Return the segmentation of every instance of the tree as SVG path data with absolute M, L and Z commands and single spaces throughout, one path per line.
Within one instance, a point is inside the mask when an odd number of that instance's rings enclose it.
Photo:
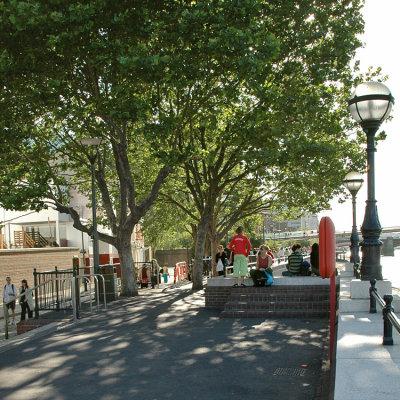
M 257 62 L 256 51 L 274 51 L 273 37 L 251 50 L 248 45 L 252 40 L 259 40 L 262 32 L 251 26 L 261 3 L 253 11 L 251 2 L 244 2 L 241 8 L 235 3 L 209 3 L 186 1 L 128 1 L 116 2 L 104 0 L 81 1 L 12 1 L 0 3 L 1 21 L 0 43 L 3 50 L 0 58 L 1 84 L 1 124 L 4 138 L 19 138 L 7 142 L 17 162 L 11 164 L 3 159 L 1 201 L 5 207 L 16 209 L 45 207 L 45 198 L 58 210 L 70 215 L 77 229 L 92 234 L 92 227 L 83 225 L 77 212 L 69 205 L 70 189 L 77 188 L 85 193 L 88 186 L 88 175 L 91 153 L 80 145 L 80 140 L 88 136 L 102 138 L 104 142 L 96 159 L 96 178 L 103 222 L 111 228 L 112 235 L 101 234 L 100 239 L 115 246 L 120 254 L 122 273 L 122 295 L 137 294 L 133 272 L 130 239 L 133 227 L 148 211 L 165 179 L 177 163 L 192 156 L 191 146 L 178 146 L 185 130 L 198 119 L 200 110 L 210 110 L 222 92 L 225 102 L 235 102 L 237 90 L 231 90 L 226 75 L 227 69 L 241 75 Z M 152 171 L 146 171 L 145 179 L 140 179 L 138 155 L 140 160 L 151 160 Z M 244 41 L 242 27 L 255 35 Z
M 82 165 L 88 170 L 88 154 L 78 143 L 85 136 L 98 136 L 106 140 L 97 163 L 96 176 L 105 218 L 113 234 L 102 239 L 117 246 L 123 266 L 123 295 L 135 294 L 135 283 L 129 258 L 131 229 L 150 208 L 163 182 L 177 164 L 184 163 L 187 186 L 199 172 L 204 187 L 194 188 L 197 193 L 206 193 L 197 225 L 195 288 L 200 288 L 201 261 L 206 233 L 221 191 L 212 181 L 229 175 L 239 165 L 245 169 L 237 174 L 247 179 L 257 173 L 280 184 L 280 199 L 287 197 L 291 187 L 299 190 L 287 201 L 290 207 L 306 199 L 306 192 L 293 176 L 293 168 L 301 168 L 301 177 L 320 202 L 337 189 L 343 165 L 359 161 L 357 145 L 352 150 L 342 126 L 350 126 L 344 106 L 352 81 L 349 63 L 359 43 L 356 36 L 362 29 L 359 1 L 279 1 L 245 0 L 228 2 L 158 1 L 123 1 L 117 3 L 105 0 L 79 1 L 13 1 L 1 4 L 1 23 L 0 42 L 3 49 L 0 64 L 3 80 L 1 87 L 2 123 L 8 137 L 17 133 L 25 138 L 16 151 L 23 150 L 27 163 L 35 161 L 31 173 L 19 165 L 6 173 L 5 204 L 12 189 L 10 175 L 24 187 L 17 187 L 20 206 L 40 206 L 44 195 L 52 199 L 56 208 L 71 215 L 77 228 L 90 233 L 92 228 L 80 224 L 76 211 L 68 206 L 68 184 L 86 187 L 77 177 L 83 176 Z M 140 191 L 132 155 L 139 144 L 147 153 L 145 159 L 154 161 L 146 191 Z M 339 170 L 336 176 L 328 175 L 321 186 L 323 172 L 332 172 L 331 161 Z M 32 142 L 41 156 L 36 159 L 30 148 Z
M 187 145 L 197 150 L 198 156 L 188 159 L 183 166 L 183 173 L 176 176 L 175 181 L 186 179 L 180 191 L 175 187 L 167 196 L 196 222 L 194 289 L 202 288 L 202 260 L 207 231 L 215 242 L 218 238 L 216 226 L 222 198 L 227 199 L 244 181 L 257 179 L 257 188 L 272 195 L 261 199 L 273 209 L 288 213 L 300 213 L 305 210 L 316 211 L 326 207 L 330 198 L 339 191 L 343 176 L 350 167 L 360 168 L 364 164 L 359 138 L 349 138 L 347 132 L 352 126 L 345 106 L 354 82 L 350 62 L 360 44 L 357 37 L 364 27 L 360 12 L 361 1 L 279 1 L 267 3 L 252 1 L 252 11 L 248 15 L 247 24 L 225 41 L 217 43 L 222 50 L 228 45 L 234 50 L 242 47 L 236 43 L 245 42 L 246 53 L 252 52 L 251 63 L 242 63 L 247 67 L 238 70 L 227 65 L 225 77 L 202 95 L 206 102 L 199 105 L 199 117 L 193 120 L 179 144 L 183 150 Z M 202 14 L 197 22 L 214 26 L 209 14 L 202 20 Z M 255 195 L 257 201 L 253 212 L 262 206 L 262 200 Z M 189 202 L 186 208 L 182 200 L 182 190 Z M 241 63 L 241 59 L 235 59 L 233 51 L 232 64 Z M 229 102 L 226 95 L 237 98 L 235 102 Z M 220 234 L 232 225 L 227 222 Z M 252 191 L 244 190 L 245 197 Z M 251 2 L 242 2 L 243 8 Z

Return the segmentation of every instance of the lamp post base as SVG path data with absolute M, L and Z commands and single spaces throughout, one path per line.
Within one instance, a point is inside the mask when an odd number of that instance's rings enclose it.
M 382 242 L 379 241 L 379 243 L 373 244 L 368 244 L 360 243 L 362 252 L 362 260 L 360 268 L 361 276 L 361 280 L 366 280 L 368 281 L 372 279 L 383 280 L 382 269 L 380 262 L 380 254 Z
M 353 232 L 350 238 L 350 262 L 354 264 L 359 263 L 360 263 L 359 248 L 359 239 L 357 231 L 354 232 L 354 229 Z

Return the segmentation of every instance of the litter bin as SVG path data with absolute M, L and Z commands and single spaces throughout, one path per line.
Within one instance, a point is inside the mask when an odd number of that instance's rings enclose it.
M 105 288 L 106 302 L 117 300 L 118 296 L 117 273 L 117 269 L 111 265 L 104 265 L 99 267 L 99 272 L 104 278 Z M 99 292 L 100 300 L 103 301 L 104 299 L 103 286 L 100 278 L 99 281 Z

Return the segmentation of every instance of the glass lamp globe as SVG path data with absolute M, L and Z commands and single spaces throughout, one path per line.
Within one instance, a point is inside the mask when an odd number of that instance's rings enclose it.
M 370 81 L 372 82 L 365 82 L 357 86 L 352 94 L 348 104 L 349 104 L 349 110 L 354 119 L 359 123 L 362 124 L 366 122 L 382 123 L 389 115 L 394 103 L 394 99 L 389 89 L 384 83 Z
M 358 172 L 352 171 L 346 175 L 344 180 L 343 182 L 345 187 L 349 190 L 351 194 L 356 194 L 362 186 L 364 181 L 362 177 Z
M 88 146 L 97 146 L 103 143 L 103 139 L 99 138 L 85 138 L 81 140 L 80 139 L 80 143 L 83 145 Z

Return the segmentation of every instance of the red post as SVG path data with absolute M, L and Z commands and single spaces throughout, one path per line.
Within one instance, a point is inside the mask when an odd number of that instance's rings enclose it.
M 336 308 L 336 281 L 335 277 L 336 265 L 336 259 L 335 255 L 336 251 L 336 243 L 335 228 L 332 220 L 328 217 L 323 217 L 320 222 L 319 229 L 319 264 L 320 274 L 322 278 L 330 278 L 330 356 L 330 361 L 332 364 L 333 358 L 333 350 L 335 338 Z

